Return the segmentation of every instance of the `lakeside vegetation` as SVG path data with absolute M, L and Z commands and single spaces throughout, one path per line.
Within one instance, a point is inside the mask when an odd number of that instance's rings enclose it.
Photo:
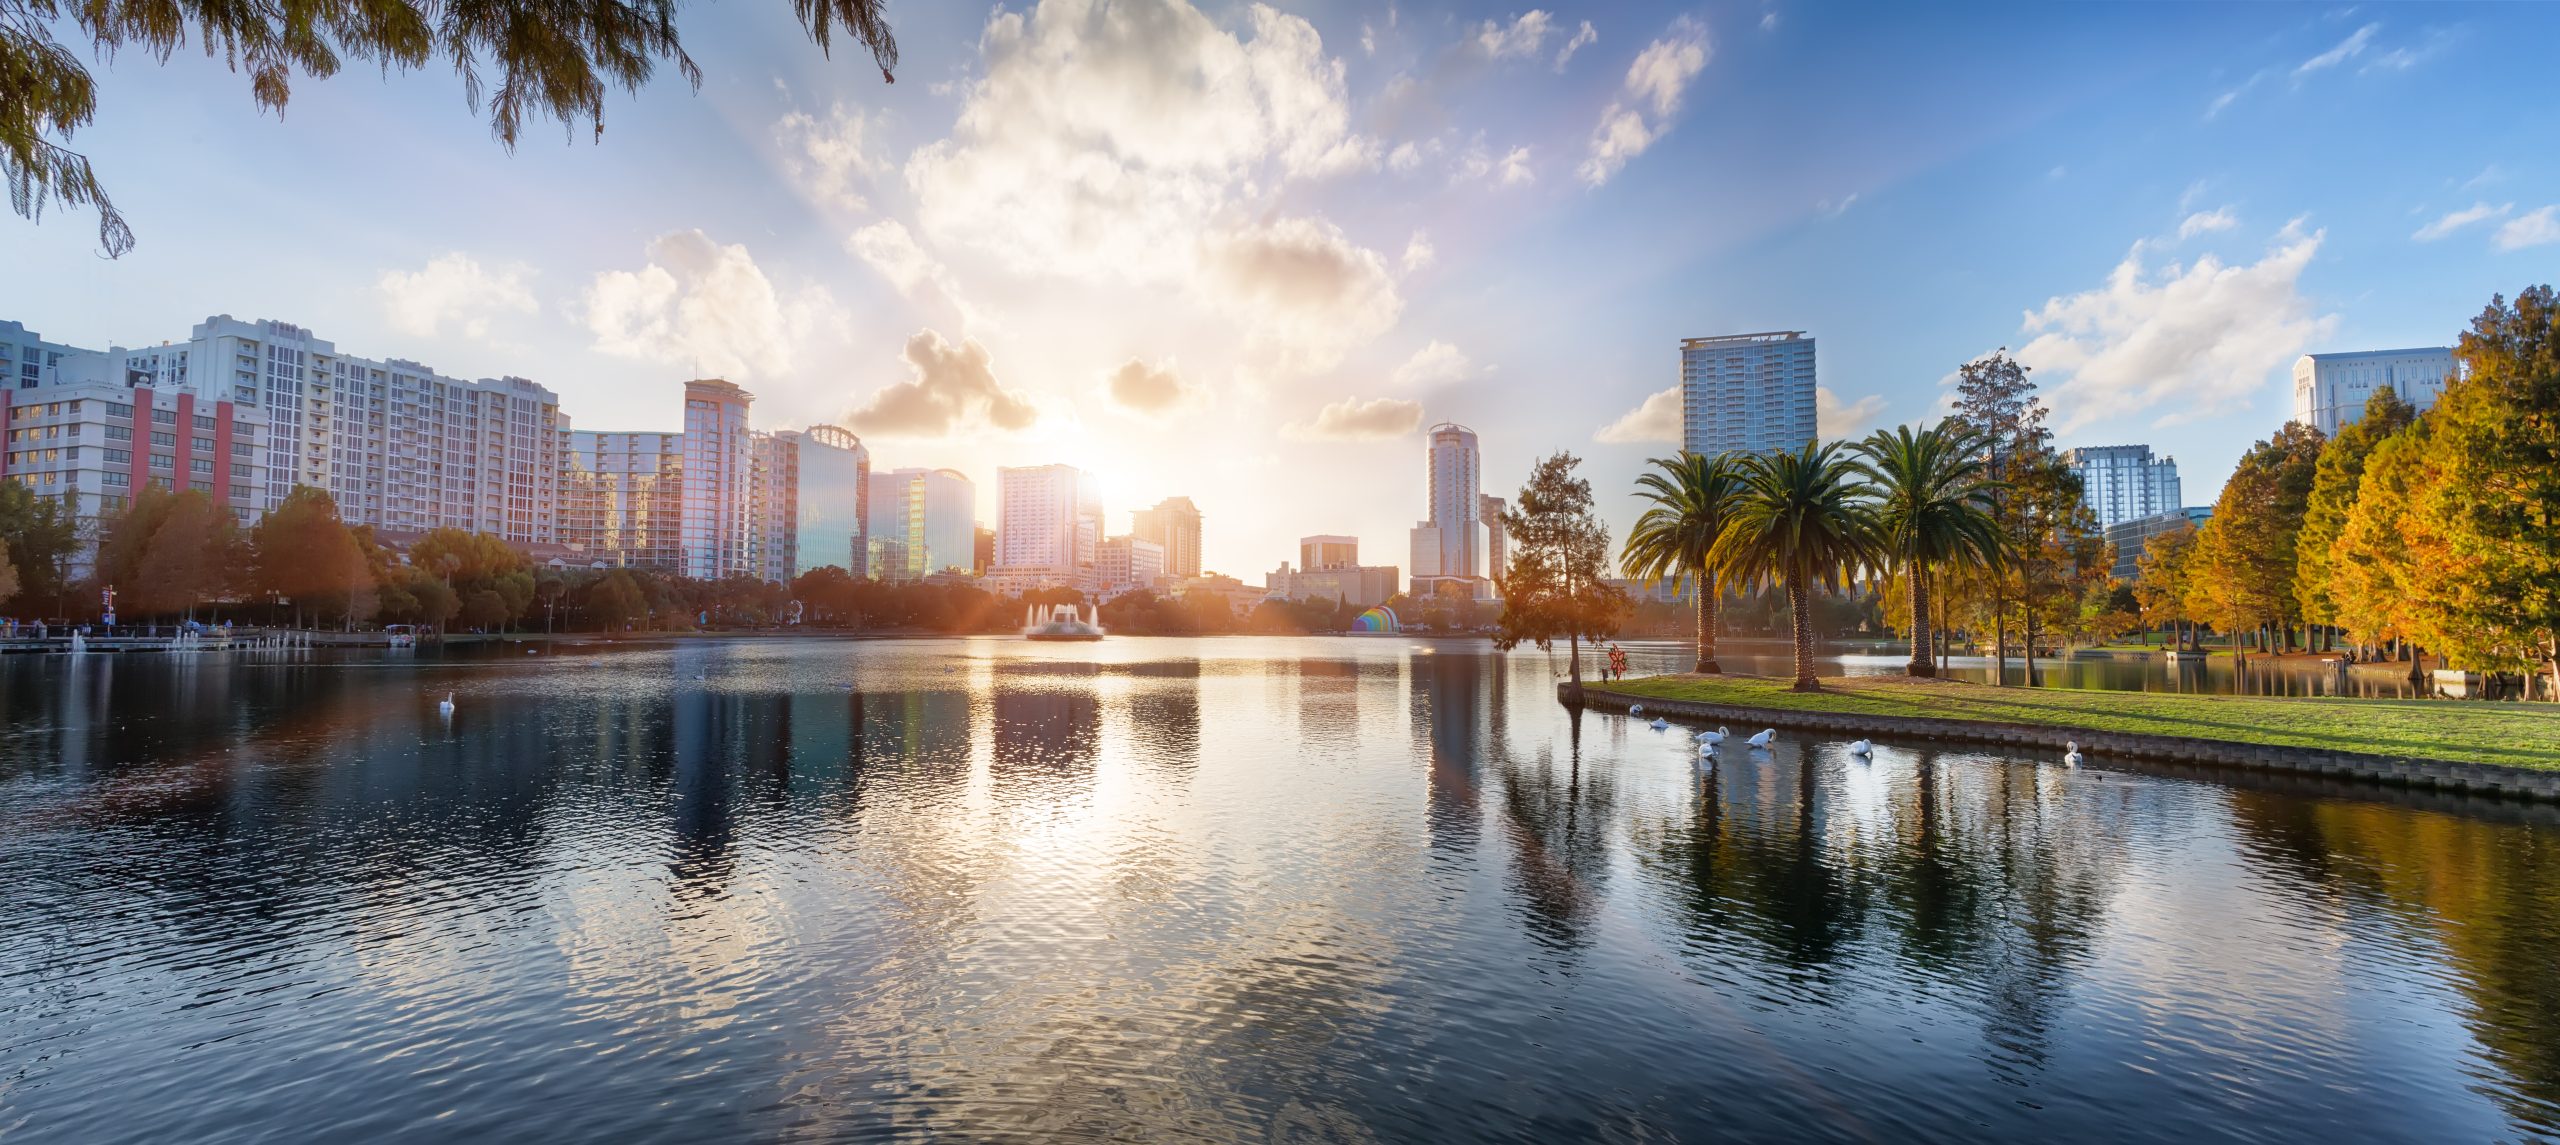
M 2458 669 L 2516 680 L 2515 694 L 2560 701 L 2560 298 L 2545 284 L 2493 299 L 2456 345 L 2458 370 L 2433 408 L 2421 413 L 2383 386 L 2336 439 L 2292 422 L 2242 456 L 2208 523 L 2148 539 L 2131 583 L 2111 576 L 2116 554 L 2097 528 L 2079 479 L 2052 445 L 2046 409 L 2024 367 L 2001 350 L 1960 368 L 1953 412 L 1934 425 L 1879 431 L 1858 442 L 1812 442 L 1793 454 L 1657 458 L 1636 491 L 1646 506 L 1619 559 L 1629 574 L 1650 585 L 1680 578 L 1698 583 L 1695 672 L 1713 674 L 1721 589 L 1779 586 L 1790 600 L 1797 690 L 1813 691 L 1814 599 L 1853 585 L 1882 589 L 1883 619 L 1910 643 L 1909 675 L 1930 678 L 1949 655 L 1952 634 L 1989 632 L 1995 680 L 2005 680 L 2013 628 L 2034 687 L 2039 653 L 2052 633 L 2101 646 L 2133 633 L 2171 628 L 2183 648 L 2202 648 L 2207 628 L 2222 633 L 2232 655 L 2317 649 L 2419 665 L 2429 655 Z M 1595 599 L 1577 630 L 1607 636 L 1625 603 Z
M 1767 677 L 1691 674 L 1633 679 L 1606 685 L 1609 691 L 1636 696 L 1786 711 L 1967 720 L 2028 726 L 2207 739 L 2225 742 L 2560 770 L 2560 711 L 2541 706 L 2456 704 L 2424 700 L 2232 696 L 2050 688 L 2020 689 L 1938 679 L 1859 677 L 1825 679 L 1819 692 L 1796 691 L 1788 680 Z

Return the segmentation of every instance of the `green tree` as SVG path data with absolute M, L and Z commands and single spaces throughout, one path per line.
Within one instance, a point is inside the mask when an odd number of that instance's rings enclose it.
M 650 610 L 648 596 L 629 571 L 614 568 L 587 589 L 584 608 L 590 621 L 606 631 L 621 631 L 646 618 Z
M 702 74 L 681 45 L 675 25 L 676 0 L 454 0 L 302 0 L 298 3 L 237 4 L 190 0 L 0 0 L 0 165 L 18 213 L 34 220 L 49 204 L 96 209 L 101 247 L 113 258 L 133 247 L 132 229 L 111 202 L 88 159 L 66 145 L 97 113 L 97 79 L 54 32 L 73 29 L 101 58 L 130 50 L 160 63 L 191 42 L 246 76 L 258 109 L 282 115 L 296 76 L 328 79 L 348 60 L 377 66 L 386 74 L 447 65 L 461 77 L 465 102 L 477 113 L 485 103 L 494 136 L 511 151 L 528 121 L 556 120 L 570 131 L 587 124 L 601 138 L 605 95 L 615 87 L 633 93 L 665 62 L 698 89 Z M 870 51 L 888 81 L 898 57 L 881 0 L 792 0 L 793 13 L 817 48 L 828 53 L 839 30 Z
M 2339 537 L 2332 543 L 2328 569 L 2336 619 L 2360 645 L 2421 642 L 2425 623 L 2421 608 L 2420 569 L 2440 570 L 2451 555 L 2438 531 L 2408 511 L 2414 493 L 2441 479 L 2434 466 L 2433 417 L 2423 417 L 2372 448 Z M 2419 667 L 2412 656 L 2412 674 Z
M 2190 646 L 2187 638 L 2191 630 L 2191 614 L 2186 604 L 2191 592 L 2191 558 L 2197 530 L 2190 524 L 2146 539 L 2142 554 L 2136 558 L 2137 576 L 2132 590 L 2148 624 L 2172 626 L 2176 649 L 2183 650 Z
M 2461 666 L 2473 670 L 2548 674 L 2554 699 L 2560 699 L 2560 296 L 2546 285 L 2527 287 L 2511 303 L 2496 297 L 2456 347 L 2465 375 L 2447 389 L 2428 419 L 2435 424 L 2433 451 L 2437 481 L 2412 488 L 2411 513 L 2444 538 L 2447 562 L 2418 583 L 2429 644 Z
M 1974 430 L 1950 417 L 1936 426 L 1915 431 L 1908 426 L 1876 431 L 1855 447 L 1862 456 L 1861 470 L 1877 485 L 1876 523 L 1886 560 L 1900 569 L 1908 596 L 1906 625 L 1912 651 L 1906 669 L 1910 675 L 1928 677 L 1936 675 L 1929 618 L 1929 589 L 1937 570 L 1951 560 L 1996 567 L 2005 555 L 1981 448 Z
M 2269 439 L 2259 442 L 2242 457 L 2196 542 L 2192 583 L 2215 626 L 2233 635 L 2235 656 L 2239 653 L 2238 633 L 2253 629 L 2269 633 L 2269 645 L 2278 629 L 2289 643 L 2292 626 L 2301 620 L 2301 607 L 2294 590 L 2298 541 L 2324 440 L 2318 429 L 2290 422 Z
M 192 490 L 167 497 L 153 527 L 142 541 L 126 597 L 137 611 L 147 614 L 189 614 L 201 603 L 224 595 L 241 565 L 242 543 L 231 512 L 201 491 Z
M 0 544 L 5 546 L 17 571 L 21 602 L 35 608 L 57 612 L 65 608 L 68 587 L 67 564 L 83 543 L 77 517 L 63 500 L 38 494 L 18 481 L 0 481 Z
M 2008 595 L 2017 601 L 2024 629 L 2023 649 L 2028 687 L 2038 686 L 2037 659 L 2040 630 L 2075 627 L 2079 619 L 2081 602 L 2089 591 L 2106 580 L 2112 554 L 2085 502 L 2082 481 L 2061 456 L 2047 448 L 2011 458 L 2008 481 L 2010 527 L 2004 539 L 2008 554 L 2003 569 Z
M 1842 454 L 1840 444 L 1808 444 L 1796 452 L 1751 456 L 1745 460 L 1746 491 L 1726 529 L 1709 555 L 1712 563 L 1755 584 L 1777 582 L 1787 591 L 1794 656 L 1794 691 L 1816 691 L 1819 687 L 1813 664 L 1811 596 L 1817 586 L 1834 591 L 1863 573 L 1881 569 L 1888 560 L 1860 465 Z
M 1569 677 L 1577 692 L 1582 682 L 1578 650 L 1583 640 L 1602 640 L 1613 634 L 1626 606 L 1626 594 L 1604 582 L 1609 544 L 1606 528 L 1594 510 L 1589 481 L 1573 475 L 1580 460 L 1564 451 L 1539 461 L 1514 503 L 1501 517 L 1512 545 L 1509 567 L 1497 580 L 1505 606 L 1494 641 L 1505 652 L 1525 642 L 1545 650 L 1559 637 L 1569 642 Z
M 1954 419 L 1978 440 L 1991 490 L 1992 511 L 2001 531 L 2001 549 L 2005 559 L 1981 575 L 1962 578 L 1979 596 L 1967 604 L 1994 629 L 1992 683 L 2006 684 L 2007 625 L 2011 610 L 2023 594 L 2023 581 L 2036 574 L 2038 566 L 2025 558 L 2041 550 L 2043 541 L 2035 505 L 2028 500 L 2042 473 L 2056 464 L 2045 422 L 2048 412 L 2026 367 L 2001 349 L 1959 367 Z
M 250 531 L 254 587 L 259 592 L 279 597 L 293 604 L 297 625 L 302 624 L 307 608 L 343 612 L 353 609 L 365 589 L 379 578 L 355 532 L 342 522 L 330 493 L 313 487 L 298 485 Z
M 2332 587 L 2331 560 L 2335 544 L 2343 531 L 2370 453 L 2381 442 L 2414 422 L 2418 411 L 2386 385 L 2371 394 L 2361 419 L 2344 427 L 2320 451 L 2297 542 L 2294 593 L 2303 619 L 2313 625 L 2332 626 L 2342 624 Z
M 1648 462 L 1655 470 L 1638 477 L 1639 496 L 1649 503 L 1628 535 L 1620 559 L 1622 570 L 1651 587 L 1667 579 L 1689 578 L 1696 590 L 1696 673 L 1720 673 L 1716 649 L 1721 584 L 1708 555 L 1744 491 L 1742 468 L 1728 455 L 1709 456 L 1684 452 L 1676 458 L 1654 458 Z
M 99 585 L 126 593 L 133 591 L 140 579 L 142 563 L 153 535 L 167 518 L 176 498 L 165 486 L 153 484 L 137 490 L 126 506 L 103 520 L 93 563 L 93 577 Z M 149 610 L 139 598 L 124 601 L 126 611 L 138 614 Z

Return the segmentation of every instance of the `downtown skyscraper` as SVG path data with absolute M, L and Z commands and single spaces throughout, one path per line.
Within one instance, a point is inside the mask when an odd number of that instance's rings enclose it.
M 1684 339 L 1681 345 L 1682 449 L 1706 457 L 1730 453 L 1792 452 L 1818 435 L 1815 339 L 1798 330 Z
M 1469 596 L 1487 596 L 1480 452 L 1476 433 L 1454 423 L 1440 423 L 1428 431 L 1426 462 L 1429 517 L 1410 530 L 1413 594 L 1418 595 L 1440 592 L 1444 584 L 1457 584 Z

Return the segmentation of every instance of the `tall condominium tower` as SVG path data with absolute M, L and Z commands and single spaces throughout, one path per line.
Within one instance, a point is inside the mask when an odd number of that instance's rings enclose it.
M 907 468 L 871 475 L 865 520 L 866 563 L 868 576 L 887 581 L 912 581 L 946 571 L 971 571 L 974 566 L 976 494 L 973 482 L 956 470 Z
M 2147 444 L 2075 448 L 2064 452 L 2065 462 L 2083 482 L 2084 498 L 2101 528 L 2180 509 L 2181 491 L 2174 458 L 2153 458 Z
M 800 460 L 803 440 L 798 434 L 751 432 L 749 436 L 752 464 L 750 474 L 751 533 L 748 566 L 750 573 L 767 582 L 787 582 L 797 571 Z
M 565 434 L 560 481 L 559 541 L 579 552 L 583 560 L 605 565 L 673 572 L 682 569 L 683 439 L 680 433 L 571 431 Z
M 1155 543 L 1163 549 L 1165 575 L 1181 578 L 1201 576 L 1202 514 L 1188 497 L 1177 496 L 1164 499 L 1152 508 L 1133 511 L 1132 535 Z
M 870 465 L 868 452 L 856 435 L 835 425 L 819 425 L 804 432 L 778 431 L 774 437 L 792 442 L 797 452 L 797 502 L 795 575 L 832 564 L 858 577 L 868 576 L 865 520 L 870 494 Z
M 1412 576 L 1420 593 L 1426 582 L 1448 579 L 1475 579 L 1484 575 L 1478 437 L 1472 431 L 1450 422 L 1432 426 L 1427 441 L 1428 519 L 1418 523 L 1411 532 Z
M 1084 589 L 1092 589 L 1098 548 L 1103 538 L 1103 512 L 1095 482 L 1085 472 L 1065 464 L 999 468 L 999 507 L 993 576 L 1024 585 L 1053 584 Z
M 2451 347 L 2424 348 L 2304 355 L 2294 363 L 2294 421 L 2313 427 L 2330 436 L 2359 419 L 2374 392 L 2386 386 L 2422 412 L 2430 408 L 2458 371 Z
M 1508 502 L 1503 498 L 1486 495 L 1481 497 L 1479 513 L 1486 532 L 1486 567 L 1485 574 L 1489 579 L 1505 574 L 1508 558 L 1507 528 L 1502 518 Z
M 1799 330 L 1685 339 L 1680 347 L 1683 409 L 1682 449 L 1706 455 L 1794 451 L 1817 437 L 1815 340 Z
M 753 565 L 755 448 L 747 418 L 753 395 L 724 380 L 702 379 L 686 383 L 683 440 L 682 573 L 696 579 L 717 579 L 731 575 L 759 575 L 762 570 Z

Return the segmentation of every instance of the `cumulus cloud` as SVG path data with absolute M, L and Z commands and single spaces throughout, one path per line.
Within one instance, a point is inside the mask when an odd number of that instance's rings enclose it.
M 2024 330 L 2037 335 L 2016 354 L 2022 363 L 2067 379 L 2049 391 L 2062 430 L 2068 431 L 2104 418 L 2163 410 L 2163 423 L 2192 419 L 2243 405 L 2263 391 L 2268 374 L 2335 327 L 2336 317 L 2320 315 L 2299 288 L 2299 278 L 2323 242 L 2326 233 L 2288 226 L 2258 263 L 2227 265 L 2211 254 L 2186 267 L 2172 262 L 2153 274 L 2144 267 L 2144 245 L 2137 242 L 2100 288 L 2054 299 L 2024 316 Z
M 1622 98 L 1611 102 L 1604 110 L 1589 142 L 1589 154 L 1579 170 L 1584 182 L 1599 187 L 1666 133 L 1690 82 L 1703 70 L 1712 53 L 1704 25 L 1685 15 L 1675 21 L 1664 37 L 1652 41 L 1632 63 L 1622 85 Z
M 864 144 L 869 125 L 863 113 L 837 103 L 823 120 L 798 110 L 784 116 L 774 127 L 775 140 L 782 150 L 784 167 L 794 182 L 814 203 L 857 212 L 867 207 L 866 191 L 872 180 L 887 169 L 886 164 L 870 156 Z
M 453 252 L 433 258 L 418 272 L 384 271 L 376 282 L 386 319 L 397 332 L 430 338 L 449 326 L 472 339 L 486 336 L 491 318 L 502 313 L 535 313 L 539 306 L 527 282 L 534 272 L 529 266 L 513 263 L 489 270 L 467 254 Z
M 595 349 L 609 354 L 681 364 L 704 373 L 739 378 L 780 374 L 789 371 L 794 333 L 833 318 L 831 301 L 820 292 L 806 292 L 788 305 L 742 244 L 721 245 L 698 229 L 662 234 L 648 246 L 648 265 L 638 271 L 607 271 L 596 274 L 585 296 L 585 317 Z
M 2560 205 L 2549 205 L 2513 219 L 2500 228 L 2495 239 L 2497 247 L 2504 252 L 2560 242 Z
M 990 353 L 976 340 L 965 340 L 955 347 L 938 332 L 928 329 L 917 332 L 907 341 L 903 355 L 912 375 L 909 380 L 886 386 L 850 416 L 852 426 L 861 433 L 893 437 L 942 437 L 959 430 L 988 428 L 1012 432 L 1032 427 L 1039 412 L 1024 394 L 1002 387 L 993 373 Z
M 1559 50 L 1554 63 L 1554 70 L 1560 74 L 1565 70 L 1570 60 L 1579 50 L 1596 42 L 1597 38 L 1596 30 L 1590 21 L 1581 21 L 1577 31 Z
M 846 239 L 846 248 L 879 273 L 905 297 L 921 302 L 947 306 L 971 326 L 986 325 L 982 315 L 968 302 L 948 268 L 921 247 L 910 231 L 897 220 L 884 220 L 857 230 Z
M 1431 388 L 1464 380 L 1474 372 L 1473 363 L 1453 345 L 1433 339 L 1394 371 L 1390 378 L 1397 387 L 1408 391 Z
M 2476 202 L 2473 206 L 2450 212 L 2426 224 L 2412 234 L 2414 241 L 2429 242 L 2439 240 L 2471 225 L 2507 215 L 2514 208 L 2512 203 L 2493 206 L 2485 202 Z
M 1423 158 L 1421 148 L 1413 141 L 1406 141 L 1396 146 L 1389 154 L 1386 161 L 1390 169 L 1399 172 L 1409 171 L 1419 166 Z
M 2181 222 L 2177 236 L 2182 241 L 2199 235 L 2229 230 L 2237 226 L 2237 219 L 2229 207 L 2222 207 L 2209 212 L 2198 212 L 2190 214 Z
M 2361 55 L 2369 45 L 2381 26 L 2377 23 L 2369 23 L 2359 28 L 2334 47 L 2305 61 L 2293 70 L 2293 79 L 2300 80 L 2312 74 L 2338 65 Z
M 1504 155 L 1497 168 L 1497 181 L 1504 186 L 1518 186 L 1534 181 L 1535 175 L 1530 165 L 1530 149 L 1524 145 L 1515 147 Z
M 1419 402 L 1390 398 L 1362 400 L 1351 396 L 1322 407 L 1311 424 L 1286 426 L 1286 435 L 1305 440 L 1357 441 L 1385 439 L 1408 435 L 1419 429 L 1423 418 L 1423 407 Z
M 1818 433 L 1822 438 L 1846 438 L 1860 435 L 1876 425 L 1885 407 L 1885 399 L 1879 395 L 1867 395 L 1845 404 L 1830 387 L 1817 386 L 1815 393 Z
M 1417 230 L 1409 240 L 1401 259 L 1402 268 L 1408 273 L 1428 268 L 1436 262 L 1436 251 L 1426 232 Z
M 1479 25 L 1474 36 L 1475 45 L 1488 59 L 1499 59 L 1530 56 L 1538 53 L 1552 28 L 1552 14 L 1542 10 L 1532 10 L 1516 17 L 1508 27 L 1488 19 Z
M 1152 416 L 1163 416 L 1190 405 L 1204 397 L 1199 388 L 1184 381 L 1171 362 L 1155 365 L 1133 357 L 1111 372 L 1106 379 L 1106 390 L 1112 403 L 1129 412 Z
M 1370 341 L 1394 326 L 1403 308 L 1382 255 L 1351 242 L 1330 223 L 1304 218 L 1286 218 L 1209 237 L 1203 244 L 1201 264 L 1221 303 L 1246 330 L 1248 344 L 1290 369 L 1321 372 L 1338 364 L 1349 350 Z
M 1680 388 L 1676 385 L 1647 396 L 1638 406 L 1594 434 L 1594 441 L 1611 444 L 1679 443 L 1682 437 L 1683 398 Z

